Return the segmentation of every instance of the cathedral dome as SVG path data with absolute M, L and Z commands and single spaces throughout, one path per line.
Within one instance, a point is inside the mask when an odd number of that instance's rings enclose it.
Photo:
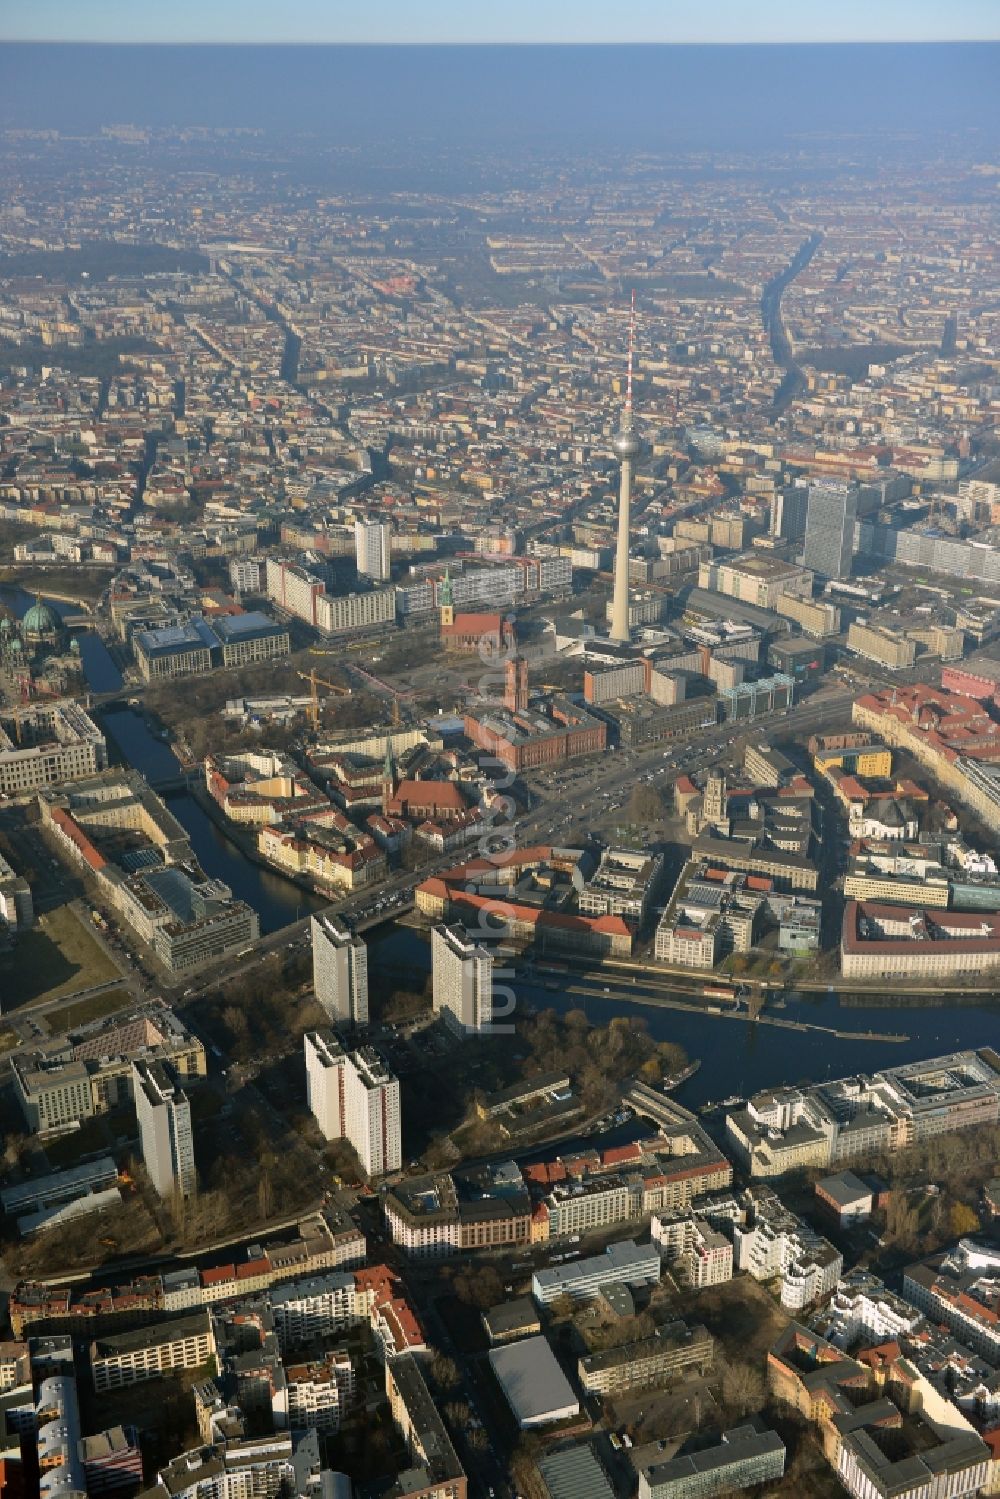
M 60 620 L 53 610 L 38 597 L 35 603 L 23 615 L 22 625 L 25 633 L 30 636 L 42 636 L 58 634 L 60 627 Z

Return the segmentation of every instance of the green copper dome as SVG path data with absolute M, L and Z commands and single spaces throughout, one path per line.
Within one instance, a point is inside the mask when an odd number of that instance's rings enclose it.
M 38 597 L 34 605 L 30 606 L 23 617 L 22 625 L 24 630 L 27 634 L 40 636 L 58 633 L 60 626 L 60 621 L 54 611 Z

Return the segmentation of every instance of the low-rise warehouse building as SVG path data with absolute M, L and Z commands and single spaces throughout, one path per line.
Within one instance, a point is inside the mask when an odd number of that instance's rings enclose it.
M 536 1335 L 490 1351 L 488 1359 L 520 1429 L 527 1430 L 565 1420 L 579 1414 L 580 1403 L 559 1365 L 545 1337 Z

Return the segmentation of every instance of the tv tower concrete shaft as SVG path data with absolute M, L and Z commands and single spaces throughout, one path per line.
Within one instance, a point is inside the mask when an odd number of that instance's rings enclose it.
M 625 405 L 619 430 L 611 444 L 620 464 L 620 486 L 617 539 L 614 575 L 613 601 L 610 637 L 614 643 L 628 644 L 631 638 L 629 620 L 629 561 L 630 505 L 634 463 L 641 451 L 641 441 L 633 429 L 632 389 L 635 311 L 635 295 L 633 290 L 629 330 L 628 365 Z

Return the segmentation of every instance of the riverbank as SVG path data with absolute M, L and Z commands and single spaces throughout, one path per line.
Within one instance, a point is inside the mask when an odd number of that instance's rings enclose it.
M 70 594 L 58 580 L 54 586 L 45 573 L 29 566 L 0 568 L 0 588 L 20 589 L 33 596 L 37 594 L 65 605 L 71 605 L 88 614 L 92 613 L 94 604 L 100 597 L 112 574 L 105 568 L 99 578 L 95 577 L 94 581 L 96 585 L 93 591 L 85 596 Z
M 613 993 L 613 998 L 619 1003 L 650 1006 L 655 1008 L 680 1010 L 716 1019 L 747 1022 L 750 1017 L 741 1008 L 723 1009 L 717 1005 L 694 1003 L 678 997 L 620 990 Z M 752 1017 L 751 1023 L 793 1031 L 822 1033 L 839 1040 L 901 1044 L 911 1040 L 908 1034 L 844 1030 L 829 1026 L 770 1015 L 762 1011 Z M 585 985 L 565 985 L 564 993 L 592 997 L 595 991 Z
M 260 854 L 255 841 L 227 818 L 202 784 L 189 785 L 188 793 L 205 815 L 234 848 L 246 859 L 275 877 L 285 880 L 289 885 L 324 904 L 332 903 L 301 877 L 278 868 Z

